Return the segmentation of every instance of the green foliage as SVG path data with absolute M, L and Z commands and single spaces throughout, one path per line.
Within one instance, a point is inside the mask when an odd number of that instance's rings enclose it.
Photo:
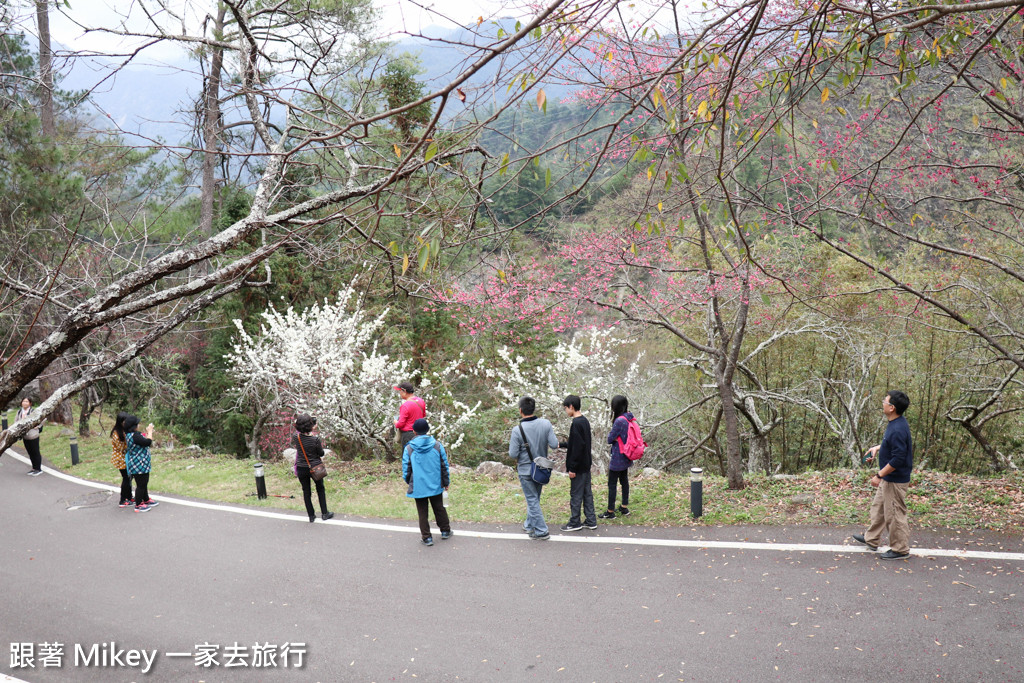
M 707 526 L 751 523 L 784 526 L 857 526 L 866 523 L 873 490 L 867 483 L 866 474 L 841 469 L 810 473 L 796 480 L 778 481 L 762 475 L 749 475 L 744 491 L 728 491 L 725 478 L 706 473 L 704 483 L 704 517 L 694 521 L 690 515 L 689 477 L 669 474 L 646 476 L 635 471 L 631 478 L 631 515 L 608 521 L 609 526 Z M 187 441 L 158 426 L 150 488 L 153 493 L 173 494 L 230 503 L 302 511 L 301 491 L 288 463 L 281 461 L 265 463 L 266 483 L 272 497 L 261 502 L 255 498 L 251 463 L 228 456 L 187 450 Z M 1012 532 L 1024 527 L 1024 474 L 1018 471 L 998 477 L 955 476 L 927 470 L 915 473 L 907 498 L 914 528 L 963 528 Z M 413 520 L 416 516 L 415 507 L 405 496 L 397 463 L 327 460 L 330 476 L 326 485 L 330 509 L 341 514 Z M 451 480 L 452 517 L 461 521 L 520 525 L 525 506 L 515 476 L 495 480 L 472 473 L 454 472 Z M 69 439 L 54 430 L 46 430 L 40 443 L 43 456 L 57 468 L 96 481 L 117 481 L 118 475 L 110 463 L 110 443 L 106 432 L 79 440 L 80 465 L 70 466 Z M 569 479 L 559 475 L 546 487 L 541 506 L 549 520 L 562 518 L 568 511 Z M 793 503 L 794 496 L 810 494 L 815 498 L 810 505 Z M 507 444 L 507 430 L 493 434 L 496 442 Z M 594 477 L 595 494 L 599 494 L 604 477 Z M 108 415 L 102 425 L 108 430 L 113 423 Z M 143 424 L 154 417 L 142 412 Z
M 509 226 L 523 223 L 522 230 L 525 234 L 532 234 L 538 237 L 551 236 L 548 227 L 553 220 L 547 216 L 534 216 L 556 197 L 556 190 L 549 191 L 544 171 L 531 163 L 526 162 L 500 180 L 501 184 L 491 197 L 493 203 L 488 208 L 501 224 Z
M 422 72 L 418 64 L 418 58 L 406 53 L 399 56 L 387 64 L 379 80 L 379 84 L 389 109 L 396 109 L 407 105 L 423 97 L 426 92 L 425 86 L 415 78 Z M 426 125 L 432 116 L 432 104 L 425 102 L 395 116 L 394 119 L 395 125 L 403 140 L 408 141 L 412 139 L 417 128 Z
M 511 406 L 497 406 L 480 412 L 477 418 L 465 429 L 465 438 L 457 453 L 453 457 L 453 461 L 462 466 L 475 467 L 485 461 L 497 461 L 507 464 L 511 462 L 508 457 L 508 440 L 512 429 L 519 416 Z
M 15 226 L 42 220 L 56 213 L 55 208 L 74 204 L 82 195 L 83 179 L 73 174 L 68 164 L 67 151 L 55 140 L 41 138 L 34 92 L 25 85 L 34 82 L 34 61 L 28 52 L 24 35 L 3 32 L 0 36 L 0 229 L 9 230 Z

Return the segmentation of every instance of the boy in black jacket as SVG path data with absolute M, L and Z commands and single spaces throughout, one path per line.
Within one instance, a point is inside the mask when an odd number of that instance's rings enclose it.
M 559 448 L 566 448 L 566 470 L 570 479 L 570 503 L 571 517 L 568 523 L 561 527 L 561 531 L 579 531 L 585 526 L 590 529 L 597 529 L 597 524 L 591 485 L 592 452 L 591 447 L 591 429 L 589 421 L 580 412 L 581 400 L 578 396 L 568 395 L 563 402 L 566 413 L 572 420 L 568 440 L 559 444 Z M 585 522 L 580 524 L 580 511 L 582 503 Z

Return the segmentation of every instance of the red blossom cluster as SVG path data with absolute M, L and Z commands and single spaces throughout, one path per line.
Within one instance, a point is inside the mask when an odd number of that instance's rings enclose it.
M 435 293 L 436 299 L 458 318 L 461 326 L 470 336 L 486 332 L 517 344 L 540 340 L 544 335 L 594 326 L 601 327 L 619 325 L 623 319 L 642 320 L 661 316 L 680 325 L 706 315 L 706 308 L 712 300 L 746 303 L 750 292 L 767 288 L 773 281 L 754 267 L 739 272 L 709 271 L 692 258 L 685 257 L 685 235 L 676 230 L 654 236 L 632 227 L 611 233 L 582 233 L 543 257 L 534 258 L 508 271 L 496 272 L 470 288 L 456 286 Z

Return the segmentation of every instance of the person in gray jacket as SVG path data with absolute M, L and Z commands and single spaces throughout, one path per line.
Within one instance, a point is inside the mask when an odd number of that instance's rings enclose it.
M 550 537 L 540 504 L 540 499 L 543 485 L 534 482 L 530 475 L 531 471 L 531 459 L 523 438 L 524 433 L 534 457 L 547 457 L 548 448 L 558 448 L 558 442 L 551 424 L 547 419 L 535 417 L 536 403 L 534 399 L 528 396 L 520 399 L 519 408 L 521 419 L 520 423 L 512 429 L 509 448 L 509 457 L 517 461 L 517 469 L 527 507 L 527 517 L 523 527 L 525 532 L 529 534 L 531 539 L 546 540 Z

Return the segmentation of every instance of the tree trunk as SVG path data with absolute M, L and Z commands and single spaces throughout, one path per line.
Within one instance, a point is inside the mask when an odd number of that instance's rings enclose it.
M 91 435 L 89 423 L 92 413 L 102 404 L 103 400 L 94 386 L 92 386 L 81 392 L 80 397 L 79 430 L 80 437 L 87 437 Z
M 273 415 L 277 414 L 280 404 L 276 401 L 259 413 L 257 418 L 249 435 L 245 437 L 246 446 L 252 459 L 256 459 L 260 458 L 262 454 L 262 450 L 260 446 L 260 440 L 263 434 L 266 424 Z
M 41 131 L 44 136 L 52 140 L 56 135 L 56 130 L 53 95 L 54 89 L 52 67 L 52 54 L 48 10 L 48 0 L 35 0 L 38 40 L 38 69 L 40 84 L 39 105 L 40 111 Z M 47 398 L 63 385 L 73 380 L 70 367 L 63 356 L 59 356 L 39 375 L 40 403 Z M 69 426 L 74 424 L 73 409 L 69 401 L 62 401 L 47 418 L 52 421 Z M 46 317 L 45 311 L 37 323 L 39 335 L 34 335 L 33 343 L 45 337 L 53 329 L 42 322 Z
M 737 413 L 734 403 L 734 397 L 730 381 L 726 380 L 720 373 L 716 373 L 716 377 L 719 393 L 722 403 L 723 421 L 726 433 L 726 448 L 728 489 L 733 490 L 741 490 L 745 487 L 743 475 L 741 440 Z
M 223 48 L 213 46 L 209 69 L 204 86 L 202 111 L 203 115 L 202 128 L 203 154 L 201 192 L 201 204 L 200 227 L 203 235 L 209 236 L 214 234 L 214 212 L 216 189 L 216 170 L 221 158 L 218 150 L 222 129 L 222 114 L 220 104 L 220 90 L 223 67 Z M 212 33 L 218 37 L 223 33 L 226 9 L 222 2 L 219 6 Z
M 770 469 L 771 446 L 769 438 L 771 432 L 781 423 L 777 416 L 766 425 L 757 412 L 755 403 L 751 396 L 746 396 L 736 404 L 736 409 L 747 421 L 751 429 L 750 443 L 748 453 L 747 473 L 754 473 L 760 471 L 768 473 Z M 743 394 L 738 390 L 733 391 L 738 396 Z
M 1005 470 L 1008 464 L 1007 460 L 992 444 L 983 434 L 980 428 L 972 422 L 966 421 L 960 422 L 979 445 L 983 451 L 989 458 L 994 469 L 1000 472 Z
M 74 380 L 74 375 L 69 364 L 63 355 L 58 355 L 39 375 L 39 402 L 41 403 L 47 399 L 63 386 L 70 383 Z M 57 404 L 51 414 L 46 418 L 50 421 L 69 426 L 74 425 L 74 411 L 70 400 L 64 400 Z M 47 313 L 43 312 L 35 322 L 29 334 L 29 343 L 33 345 L 44 339 L 55 329 L 56 325 L 50 326 Z
M 39 99 L 41 127 L 43 135 L 48 138 L 54 139 L 56 132 L 53 96 L 53 83 L 51 42 L 48 13 L 48 0 L 36 0 L 36 12 L 39 47 L 38 66 L 39 78 L 41 85 Z
M 770 468 L 770 443 L 767 434 L 754 431 L 751 435 L 748 456 L 748 465 L 747 469 L 748 473 L 763 472 L 768 473 Z

